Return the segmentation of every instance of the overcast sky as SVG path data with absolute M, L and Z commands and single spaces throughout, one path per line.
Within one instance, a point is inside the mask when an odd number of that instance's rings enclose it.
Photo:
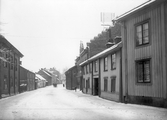
M 101 25 L 100 12 L 109 12 L 114 13 L 118 16 L 139 5 L 148 0 L 1 0 L 0 18 L 1 22 L 1 32 L 7 39 L 11 43 L 25 56 L 21 59 L 22 63 L 22 66 L 36 73 L 40 68 L 47 68 L 54 67 L 61 72 L 65 68 L 69 68 L 73 66 L 75 62 L 76 56 L 79 56 L 79 49 L 80 41 L 83 41 L 85 47 L 87 42 L 88 42 L 100 33 L 104 29 Z

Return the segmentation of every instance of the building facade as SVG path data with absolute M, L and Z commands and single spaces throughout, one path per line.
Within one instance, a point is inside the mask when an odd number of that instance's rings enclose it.
M 123 76 L 123 94 L 125 98 L 125 101 L 135 103 L 146 104 L 158 106 L 167 106 L 167 63 L 167 46 L 166 48 L 167 42 L 167 0 L 152 0 L 154 1 L 149 1 L 122 15 L 117 18 L 117 22 L 122 23 L 122 30 L 123 52 L 123 70 L 122 68 Z
M 43 69 L 40 69 L 37 73 L 47 80 L 46 86 L 47 85 L 48 86 L 52 85 L 52 78 L 51 74 L 48 73 L 44 70 L 46 69 L 41 68 Z
M 19 76 L 20 66 L 20 58 L 23 57 L 22 53 L 15 48 L 6 38 L 1 35 L 0 36 L 0 96 L 4 94 L 7 95 L 17 94 L 19 91 Z
M 116 44 L 101 52 L 90 58 L 86 61 L 80 64 L 82 67 L 84 71 L 83 80 L 83 92 L 88 94 L 97 95 L 103 98 L 115 101 L 121 101 L 122 99 L 122 79 L 121 75 L 122 75 L 121 71 L 122 61 L 121 57 L 122 55 L 122 43 L 120 42 Z
M 69 69 L 65 72 L 66 78 L 66 89 L 71 90 L 75 90 L 73 89 L 77 88 L 77 82 L 78 84 L 77 77 L 77 66 L 73 66 L 73 67 Z

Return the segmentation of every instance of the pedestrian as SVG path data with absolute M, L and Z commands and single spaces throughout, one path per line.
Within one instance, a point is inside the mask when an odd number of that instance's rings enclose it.
M 78 87 L 74 87 L 76 93 L 77 88 Z

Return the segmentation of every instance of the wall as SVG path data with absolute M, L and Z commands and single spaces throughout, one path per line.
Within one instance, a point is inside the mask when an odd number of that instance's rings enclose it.
M 101 58 L 100 63 L 101 81 L 101 97 L 104 98 L 111 100 L 118 101 L 119 101 L 120 87 L 120 51 L 117 51 L 116 54 L 116 68 L 115 70 L 111 70 L 111 54 L 109 54 L 107 55 L 108 59 L 108 71 L 104 71 L 104 58 L 105 57 Z M 116 78 L 116 84 L 115 88 L 116 90 L 115 92 L 111 92 L 111 77 L 112 77 L 115 76 Z M 104 78 L 107 77 L 108 79 L 108 85 L 107 89 L 108 88 L 107 92 L 104 91 Z
M 127 29 L 127 35 L 123 36 L 128 38 L 124 38 L 125 42 L 124 42 L 126 45 L 123 46 L 127 46 L 127 62 L 125 57 L 125 61 L 126 61 L 128 66 L 126 67 L 125 65 L 125 71 L 127 70 L 128 75 L 124 74 L 124 78 L 127 80 L 124 84 L 127 82 L 128 90 L 127 88 L 128 95 L 135 96 L 144 96 L 153 97 L 166 98 L 166 92 L 165 94 L 166 86 L 166 73 L 164 73 L 164 68 L 162 67 L 166 64 L 165 58 L 164 47 L 165 40 L 163 37 L 163 29 L 164 22 L 162 19 L 163 15 L 162 14 L 163 9 L 161 5 L 157 5 L 159 6 L 147 8 L 128 19 L 125 25 Z M 134 34 L 135 29 L 134 25 L 148 19 L 150 19 L 150 26 L 151 30 L 150 35 L 151 41 L 150 45 L 138 48 L 137 47 L 136 49 L 134 37 L 135 39 L 135 32 Z M 138 84 L 136 83 L 135 60 L 143 59 L 144 58 L 151 58 L 151 84 Z M 126 42 L 127 39 L 127 43 Z

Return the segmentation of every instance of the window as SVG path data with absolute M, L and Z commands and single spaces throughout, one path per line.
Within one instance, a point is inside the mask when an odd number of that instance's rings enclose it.
M 150 40 L 149 39 L 149 25 L 148 21 L 146 22 L 145 22 L 141 24 L 136 26 L 136 45 L 138 46 L 146 44 L 148 44 Z
M 10 84 L 12 88 L 13 86 L 13 79 L 11 75 L 10 80 Z
M 15 75 L 15 87 L 19 86 L 18 85 L 17 77 Z
M 17 71 L 17 59 L 15 57 L 15 71 Z
M 95 72 L 97 72 L 98 66 L 97 59 L 95 62 Z
M 137 77 L 137 83 L 150 83 L 151 82 L 150 75 L 151 77 L 150 73 L 151 75 L 150 68 L 150 59 L 146 59 L 144 60 L 140 60 L 136 62 L 136 71 L 137 75 L 136 73 Z
M 89 72 L 89 63 L 86 67 L 87 71 L 87 75 Z
M 7 61 L 3 61 L 4 68 L 5 66 L 7 69 Z M 5 59 L 7 60 L 8 56 L 7 54 L 4 54 Z
M 6 90 L 7 88 L 7 76 L 5 74 L 3 84 L 3 89 Z
M 108 87 L 108 78 L 106 76 L 104 79 L 104 91 L 108 92 L 107 91 Z
M 11 66 L 11 70 L 13 70 L 13 66 L 14 68 L 13 63 L 13 56 L 11 56 L 11 61 L 10 62 Z
M 90 88 L 90 81 L 89 77 L 87 81 L 88 83 L 87 84 L 88 86 L 86 87 Z
M 116 81 L 116 77 L 114 76 L 115 77 L 111 77 L 111 92 L 115 92 Z
M 83 88 L 85 88 L 85 79 L 83 79 Z
M 116 69 L 116 54 L 115 53 L 111 55 L 111 68 L 112 70 Z
M 92 63 L 90 63 L 89 66 L 90 70 L 89 70 L 91 74 L 92 70 Z
M 106 56 L 104 59 L 104 71 L 107 71 L 108 69 L 108 58 Z

